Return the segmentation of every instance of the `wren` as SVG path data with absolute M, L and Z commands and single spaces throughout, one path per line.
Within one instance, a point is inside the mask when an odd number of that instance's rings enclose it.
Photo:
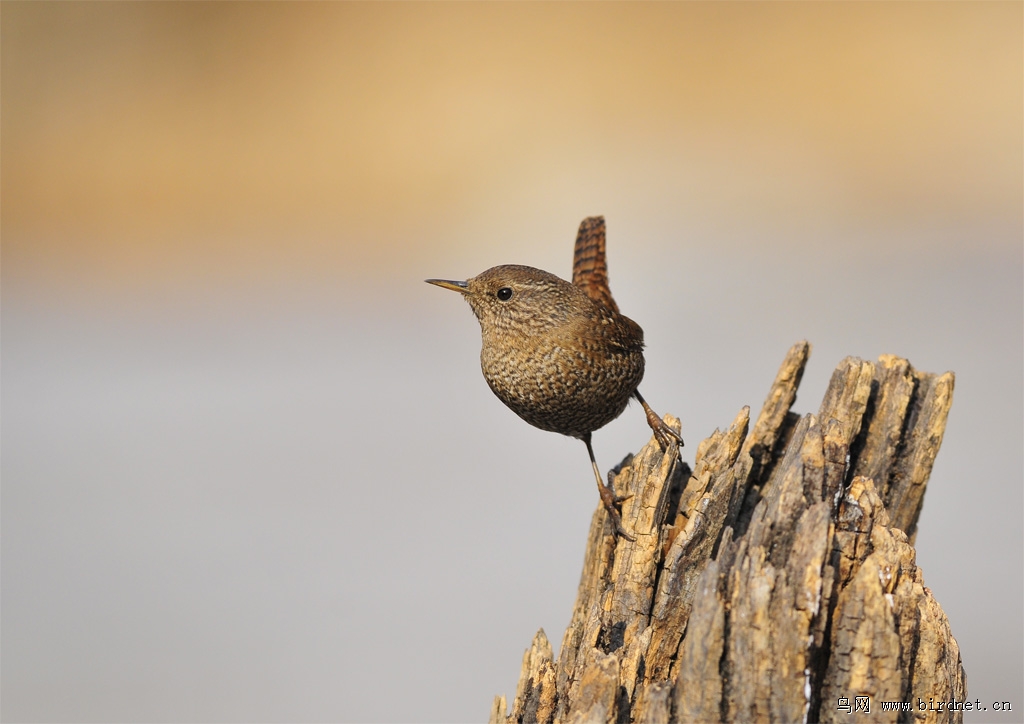
M 609 289 L 605 253 L 605 221 L 600 215 L 582 220 L 575 244 L 572 284 L 541 269 L 517 265 L 495 266 L 464 282 L 428 278 L 427 282 L 463 294 L 480 323 L 482 335 L 481 365 L 484 377 L 495 395 L 525 421 L 538 428 L 581 439 L 586 445 L 602 501 L 619 536 L 634 540 L 623 528 L 613 492 L 602 480 L 591 443 L 591 433 L 619 417 L 632 397 L 639 401 L 662 450 L 673 444 L 683 445 L 682 438 L 651 409 L 637 389 L 644 375 L 643 332 L 639 325 L 620 313 Z

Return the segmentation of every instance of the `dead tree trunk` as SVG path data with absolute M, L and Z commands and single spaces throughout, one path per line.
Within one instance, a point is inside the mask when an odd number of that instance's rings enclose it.
M 907 361 L 887 354 L 874 363 L 848 357 L 837 367 L 817 415 L 790 412 L 810 350 L 805 341 L 790 349 L 749 435 L 749 408 L 742 409 L 726 432 L 716 431 L 699 445 L 693 472 L 672 448 L 663 453 L 654 440 L 613 472 L 616 493 L 633 493 L 623 504 L 622 519 L 637 541 L 616 537 L 600 504 L 594 514 L 575 608 L 557 660 L 542 629 L 525 655 L 511 714 L 506 715 L 506 698 L 496 697 L 490 722 L 825 722 L 861 720 L 866 706 L 874 721 L 962 721 L 962 711 L 945 707 L 966 698 L 965 673 L 945 615 L 926 587 L 912 547 L 925 487 L 942 438 L 953 391 L 954 376 L 916 372 Z M 883 702 L 908 702 L 907 711 L 883 710 Z

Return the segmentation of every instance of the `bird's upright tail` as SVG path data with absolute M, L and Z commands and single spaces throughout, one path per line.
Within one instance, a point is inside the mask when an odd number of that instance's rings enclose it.
M 572 283 L 584 290 L 588 297 L 602 304 L 617 313 L 619 311 L 610 291 L 607 269 L 605 246 L 605 221 L 603 216 L 586 217 L 580 225 L 575 245 Z

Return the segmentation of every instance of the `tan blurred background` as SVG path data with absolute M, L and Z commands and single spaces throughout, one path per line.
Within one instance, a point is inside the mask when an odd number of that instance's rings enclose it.
M 569 619 L 588 518 L 597 501 L 580 444 L 528 428 L 491 396 L 479 374 L 477 326 L 463 303 L 421 283 L 424 277 L 465 278 L 497 263 L 526 263 L 568 276 L 575 225 L 589 213 L 608 217 L 611 282 L 622 309 L 645 327 L 649 346 L 646 398 L 683 419 L 686 454 L 746 403 L 757 408 L 788 345 L 806 337 L 815 347 L 797 410 L 815 411 L 831 369 L 845 355 L 901 354 L 925 370 L 957 372 L 956 402 L 923 512 L 918 559 L 961 644 L 971 698 L 1012 701 L 1015 712 L 967 717 L 967 721 L 1017 721 L 1024 708 L 1022 526 L 1024 7 L 1019 3 L 442 4 L 4 3 L 0 4 L 3 381 L 2 451 L 3 719 L 7 721 L 469 721 L 483 718 L 493 693 L 513 694 L 519 658 L 539 625 L 556 641 Z M 645 442 L 643 418 L 633 409 L 595 438 L 604 468 Z

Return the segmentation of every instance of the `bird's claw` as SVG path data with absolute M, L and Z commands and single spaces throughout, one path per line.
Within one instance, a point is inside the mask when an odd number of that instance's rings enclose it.
M 640 394 L 638 389 L 633 394 L 636 399 L 641 403 L 648 423 L 652 430 L 655 437 L 663 451 L 667 451 L 670 445 L 674 444 L 682 447 L 684 444 L 680 434 L 670 427 L 662 418 L 658 416 L 646 402 Z
M 613 521 L 615 526 L 615 531 L 617 535 L 622 537 L 628 541 L 632 542 L 636 542 L 636 538 L 627 532 L 623 527 L 620 520 L 617 516 Z
M 629 534 L 625 529 L 622 524 L 621 516 L 617 507 L 617 504 L 631 497 L 632 493 L 621 497 L 616 496 L 613 490 L 609 487 L 604 485 L 599 485 L 599 491 L 602 502 L 611 520 L 616 533 L 631 542 L 635 542 L 636 538 Z
M 652 424 L 652 432 L 663 452 L 667 450 L 672 445 L 676 445 L 683 448 L 684 443 L 680 435 L 659 418 L 657 426 Z

